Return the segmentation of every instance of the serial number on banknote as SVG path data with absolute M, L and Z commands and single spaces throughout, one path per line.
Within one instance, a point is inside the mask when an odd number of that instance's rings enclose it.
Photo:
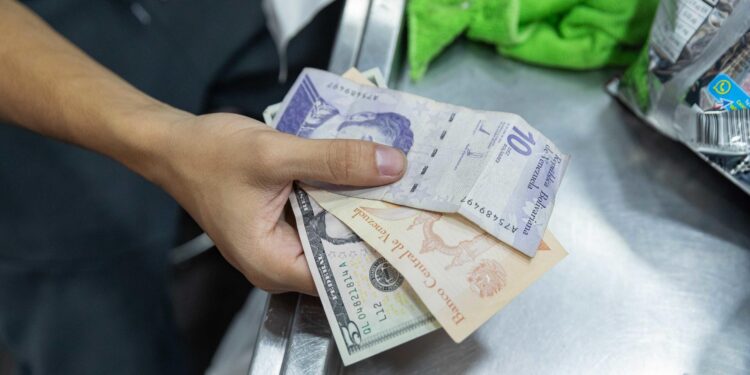
M 347 266 L 345 261 L 338 266 L 345 269 L 342 274 L 344 277 L 343 281 L 347 289 L 347 293 L 350 297 L 353 306 L 356 310 L 354 312 L 358 320 L 363 321 L 367 319 L 367 315 L 364 311 L 358 289 L 356 287 L 352 276 L 346 268 Z M 369 321 L 365 321 L 361 329 L 363 335 L 369 334 L 371 330 Z
M 491 219 L 495 222 L 502 228 L 510 232 L 510 233 L 514 233 L 517 231 L 518 227 L 510 223 L 505 219 L 496 215 L 491 209 L 487 209 L 487 207 L 479 202 L 473 198 L 466 197 L 465 195 L 460 202 L 480 213 L 488 219 Z

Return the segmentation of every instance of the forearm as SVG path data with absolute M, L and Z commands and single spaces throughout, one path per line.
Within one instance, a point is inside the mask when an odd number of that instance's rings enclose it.
M 0 0 L 0 118 L 44 135 L 81 146 L 110 156 L 149 178 L 153 178 L 158 160 L 174 132 L 170 125 L 188 114 L 168 106 L 142 93 L 93 60 L 53 30 L 42 20 L 16 1 Z

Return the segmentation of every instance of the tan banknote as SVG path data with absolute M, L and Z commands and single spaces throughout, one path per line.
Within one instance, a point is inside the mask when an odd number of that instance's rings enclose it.
M 530 258 L 499 241 L 459 215 L 428 212 L 383 202 L 342 196 L 309 186 L 303 188 L 327 211 L 337 217 L 383 256 L 406 280 L 453 340 L 459 343 L 463 340 L 564 257 L 568 254 L 550 233 L 546 233 L 535 257 Z

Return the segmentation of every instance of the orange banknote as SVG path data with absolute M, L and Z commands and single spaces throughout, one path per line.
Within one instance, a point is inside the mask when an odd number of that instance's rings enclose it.
M 548 230 L 545 235 L 536 255 L 531 258 L 501 242 L 459 215 L 429 212 L 378 201 L 347 197 L 308 186 L 303 186 L 304 190 L 327 211 L 337 217 L 378 252 L 397 270 L 401 273 L 433 315 L 454 341 L 461 342 L 532 283 L 568 254 Z

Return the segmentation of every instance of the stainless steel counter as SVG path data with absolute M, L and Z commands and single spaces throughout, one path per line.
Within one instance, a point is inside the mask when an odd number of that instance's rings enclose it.
M 669 140 L 639 121 L 603 90 L 613 71 L 579 73 L 538 68 L 510 61 L 484 46 L 458 42 L 437 59 L 422 82 L 414 83 L 407 78 L 408 68 L 395 68 L 395 88 L 443 101 L 477 108 L 517 112 L 573 157 L 560 191 L 550 226 L 570 255 L 463 343 L 455 345 L 444 332 L 436 332 L 341 370 L 346 374 L 426 373 L 524 373 L 573 373 L 577 374 L 642 373 L 676 374 L 691 373 L 750 374 L 750 199 L 682 145 Z M 284 362 L 280 373 L 297 373 L 336 369 L 337 355 L 322 317 L 308 298 L 278 297 L 260 330 L 252 368 L 263 369 L 268 358 Z M 284 341 L 276 337 L 281 330 L 291 336 Z
M 421 83 L 410 83 L 404 70 L 396 88 L 442 101 L 484 109 L 517 112 L 573 157 L 560 191 L 550 226 L 570 255 L 463 343 L 456 345 L 440 331 L 344 369 L 353 374 L 442 372 L 447 373 L 591 373 L 644 373 L 675 374 L 712 372 L 750 374 L 750 199 L 682 145 L 669 140 L 643 124 L 603 91 L 612 72 L 577 73 L 532 67 L 504 59 L 489 48 L 459 42 L 437 60 Z

